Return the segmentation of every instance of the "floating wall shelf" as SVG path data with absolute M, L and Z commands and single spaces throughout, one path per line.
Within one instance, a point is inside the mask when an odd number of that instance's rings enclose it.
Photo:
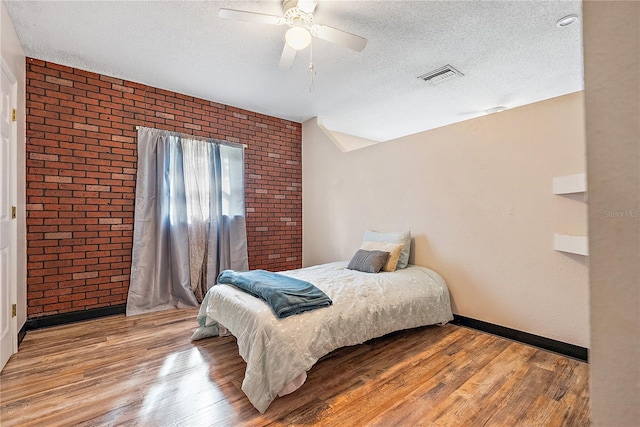
M 554 249 L 558 251 L 566 252 L 581 255 L 588 256 L 588 237 L 584 236 L 564 235 L 565 234 L 554 233 Z
M 586 192 L 587 186 L 586 177 L 586 173 L 579 173 L 579 174 L 557 177 L 553 179 L 553 194 L 562 194 L 581 193 Z
M 553 179 L 553 194 L 560 195 L 569 194 L 586 193 L 587 189 L 586 173 L 579 173 L 579 174 L 557 177 Z M 554 233 L 554 250 L 581 255 L 588 256 L 588 237 L 583 235 L 570 235 Z

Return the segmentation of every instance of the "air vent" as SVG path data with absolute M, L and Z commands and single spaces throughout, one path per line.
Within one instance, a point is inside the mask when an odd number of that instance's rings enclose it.
M 428 73 L 427 73 L 417 77 L 427 82 L 432 85 L 438 85 L 446 82 L 456 78 L 464 76 L 465 75 L 450 65 L 445 66 Z

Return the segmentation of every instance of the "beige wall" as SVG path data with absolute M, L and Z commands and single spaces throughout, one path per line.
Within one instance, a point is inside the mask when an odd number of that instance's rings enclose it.
M 552 179 L 556 177 L 585 171 L 583 93 L 576 93 L 554 99 L 475 119 L 349 152 L 341 152 L 310 119 L 303 126 L 303 264 L 308 265 L 350 258 L 359 246 L 365 228 L 383 231 L 410 229 L 414 238 L 411 261 L 434 269 L 443 275 L 451 290 L 454 313 L 585 347 L 589 346 L 587 257 L 553 251 L 553 233 L 586 234 L 586 206 L 583 196 L 553 196 Z
M 640 95 L 640 4 L 636 2 L 584 2 L 584 35 L 586 124 L 588 163 L 589 197 L 591 320 L 592 345 L 590 354 L 591 414 L 593 426 L 637 426 L 640 421 L 640 217 Z
M 0 55 L 4 63 L 16 79 L 18 84 L 18 133 L 17 138 L 18 144 L 16 156 L 17 162 L 17 192 L 16 196 L 18 212 L 17 234 L 18 238 L 17 245 L 17 325 L 18 331 L 26 321 L 26 238 L 25 215 L 25 119 L 25 85 L 26 81 L 25 64 L 26 59 L 3 1 L 1 5 L 0 38 Z

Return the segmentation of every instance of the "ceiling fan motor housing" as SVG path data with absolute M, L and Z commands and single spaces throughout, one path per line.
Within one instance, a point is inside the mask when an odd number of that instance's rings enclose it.
M 283 0 L 283 14 L 286 24 L 291 27 L 298 26 L 302 26 L 310 28 L 313 22 L 313 17 L 312 13 L 305 12 L 298 7 L 298 0 Z
M 298 4 L 298 0 L 284 0 L 283 3 L 283 12 L 286 14 L 287 11 L 293 8 L 296 8 Z

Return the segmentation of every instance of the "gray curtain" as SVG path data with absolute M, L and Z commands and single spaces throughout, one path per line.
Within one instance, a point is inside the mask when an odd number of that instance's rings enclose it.
M 126 312 L 130 315 L 173 308 L 198 306 L 208 288 L 214 285 L 219 272 L 225 269 L 248 270 L 245 221 L 244 214 L 243 149 L 240 145 L 200 139 L 175 133 L 142 127 L 138 132 L 138 162 L 131 275 Z

